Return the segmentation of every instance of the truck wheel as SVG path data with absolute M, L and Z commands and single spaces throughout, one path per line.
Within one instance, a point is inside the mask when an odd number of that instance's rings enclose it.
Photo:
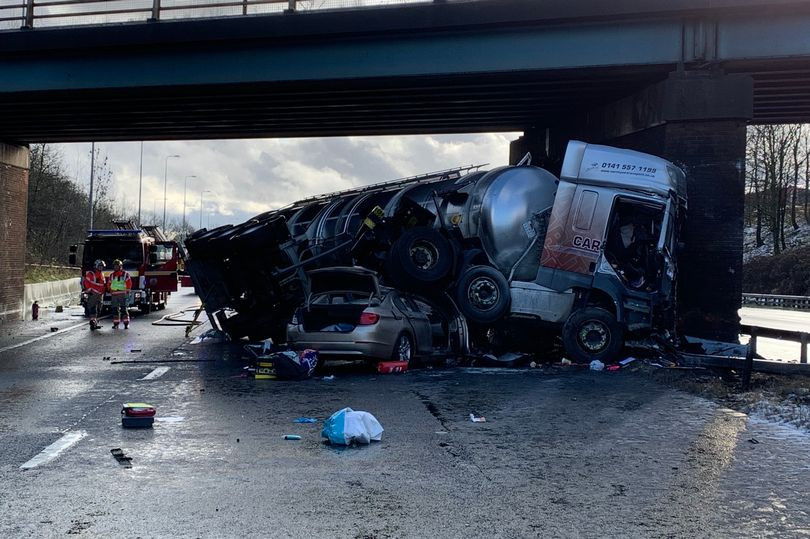
M 581 363 L 597 360 L 607 363 L 614 361 L 619 354 L 623 346 L 623 329 L 612 313 L 604 309 L 590 306 L 580 309 L 571 314 L 563 327 L 562 333 L 564 349 L 573 361 Z
M 509 286 L 504 276 L 497 270 L 491 267 L 478 265 L 471 267 L 465 271 L 458 281 L 456 288 L 456 298 L 459 309 L 468 320 L 480 324 L 492 323 L 503 317 L 508 311 L 511 299 Z
M 432 284 L 446 277 L 452 268 L 453 250 L 449 242 L 441 233 L 434 229 L 426 227 L 415 227 L 405 231 L 394 243 L 391 249 L 389 257 L 389 267 L 392 271 L 394 280 L 402 282 L 398 284 Z

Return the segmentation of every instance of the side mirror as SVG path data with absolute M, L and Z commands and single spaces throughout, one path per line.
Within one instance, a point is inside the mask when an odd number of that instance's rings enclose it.
M 77 259 L 76 255 L 77 254 L 73 253 L 69 255 L 69 265 L 74 266 L 76 265 Z M 71 246 L 74 247 L 76 246 Z
M 78 245 L 76 244 L 74 244 L 69 247 L 69 252 L 72 253 L 76 253 L 78 249 Z
M 149 256 L 149 261 L 150 265 L 157 265 L 158 261 L 158 258 L 156 253 L 155 252 L 151 252 Z

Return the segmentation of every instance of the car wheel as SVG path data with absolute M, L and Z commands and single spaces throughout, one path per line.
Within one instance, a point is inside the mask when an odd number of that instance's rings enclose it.
M 453 250 L 450 243 L 441 233 L 434 229 L 426 227 L 415 227 L 405 231 L 394 243 L 391 249 L 389 259 L 389 269 L 393 270 L 393 278 L 401 285 L 432 284 L 446 277 L 452 268 Z
M 563 327 L 563 343 L 565 351 L 574 361 L 582 363 L 597 360 L 608 363 L 616 360 L 623 346 L 623 329 L 612 313 L 604 309 L 596 307 L 586 307 L 576 311 L 570 315 Z
M 402 332 L 397 339 L 394 346 L 391 359 L 394 361 L 404 361 L 410 363 L 413 357 L 414 351 L 412 340 L 408 334 Z
M 459 279 L 456 288 L 456 298 L 459 309 L 468 320 L 482 324 L 495 322 L 507 314 L 511 299 L 509 286 L 504 276 L 497 270 L 488 266 L 471 266 Z

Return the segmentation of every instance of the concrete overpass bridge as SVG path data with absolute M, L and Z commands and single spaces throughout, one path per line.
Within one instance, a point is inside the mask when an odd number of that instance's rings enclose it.
M 360 135 L 502 131 L 524 131 L 511 150 L 515 160 L 529 149 L 547 167 L 556 167 L 569 137 L 630 147 L 661 155 L 682 164 L 689 174 L 690 208 L 682 298 L 690 330 L 727 337 L 735 332 L 740 285 L 745 128 L 748 123 L 810 122 L 810 0 L 624 0 L 608 3 L 597 0 L 486 0 L 413 2 L 357 8 L 250 14 L 250 9 L 276 0 L 218 1 L 229 9 L 239 3 L 245 15 L 169 20 L 159 0 L 149 0 L 134 16 L 144 19 L 122 23 L 41 27 L 60 20 L 50 0 L 28 1 L 18 20 L 28 28 L 0 31 L 0 133 L 6 165 L 0 171 L 5 198 L 0 210 L 0 241 L 0 313 L 13 310 L 21 283 L 15 276 L 24 252 L 24 213 L 27 143 L 38 142 Z M 65 17 L 72 25 L 102 14 Z M 285 0 L 285 7 L 299 7 L 305 3 Z M 182 12 L 192 17 L 209 12 Z

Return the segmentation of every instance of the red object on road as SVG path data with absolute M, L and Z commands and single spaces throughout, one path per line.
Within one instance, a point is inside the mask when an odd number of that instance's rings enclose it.
M 154 406 L 144 403 L 125 403 L 122 408 L 121 414 L 122 420 L 122 426 L 128 428 L 148 428 L 152 427 L 156 410 Z
M 408 361 L 384 361 L 378 363 L 377 369 L 379 374 L 402 373 L 407 372 L 408 368 Z

